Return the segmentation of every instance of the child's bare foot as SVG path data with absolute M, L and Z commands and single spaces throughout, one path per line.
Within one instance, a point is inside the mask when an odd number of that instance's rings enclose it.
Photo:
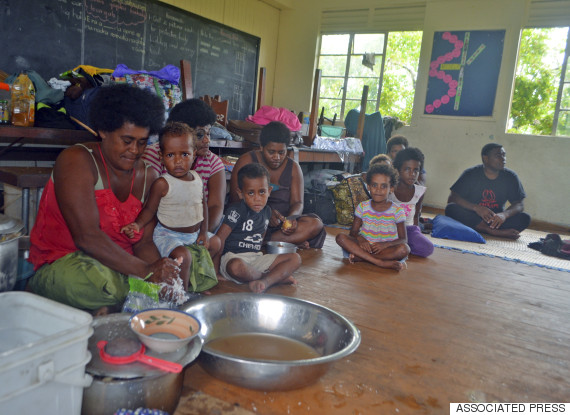
M 96 310 L 92 310 L 91 312 L 94 317 L 104 316 L 110 314 L 119 312 L 121 307 L 117 305 L 113 306 L 103 306 Z
M 305 241 L 301 243 L 296 246 L 300 249 L 307 249 L 311 246 L 309 246 L 309 242 L 307 241 Z
M 298 284 L 296 279 L 292 276 L 290 276 L 281 281 L 281 284 L 287 284 L 296 285 Z
M 354 263 L 363 261 L 363 259 L 359 257 L 354 254 L 350 254 L 348 258 L 349 259 L 349 263 L 353 264 Z
M 261 280 L 253 280 L 248 283 L 249 289 L 254 293 L 262 293 L 268 288 L 266 285 L 265 281 Z
M 379 261 L 375 264 L 380 267 L 388 269 L 393 269 L 397 271 L 401 270 L 405 267 L 403 263 L 399 261 L 393 260 L 377 260 Z

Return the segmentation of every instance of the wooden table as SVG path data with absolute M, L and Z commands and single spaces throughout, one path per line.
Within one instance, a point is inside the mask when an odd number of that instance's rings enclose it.
M 81 130 L 72 130 L 45 128 L 8 126 L 0 126 L 0 160 L 55 160 L 56 156 L 66 147 L 77 143 L 98 140 L 91 133 Z M 299 148 L 297 161 L 301 163 L 358 163 L 362 156 L 358 154 L 347 154 L 347 160 L 342 160 L 338 153 L 331 151 L 316 150 L 311 148 Z M 240 142 L 228 140 L 212 140 L 210 146 L 211 150 L 218 155 L 233 154 L 242 154 L 257 147 L 246 141 Z M 289 156 L 295 159 L 296 155 L 292 146 L 289 151 Z

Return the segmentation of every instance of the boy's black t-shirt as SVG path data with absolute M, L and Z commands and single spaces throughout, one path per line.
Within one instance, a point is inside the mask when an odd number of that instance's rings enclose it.
M 232 230 L 230 234 L 226 239 L 223 253 L 230 252 L 234 253 L 257 252 L 261 250 L 263 239 L 271 217 L 271 208 L 266 205 L 262 211 L 257 213 L 252 210 L 246 205 L 244 201 L 230 205 L 226 210 L 223 223 L 228 225 Z
M 507 201 L 511 202 L 523 200 L 526 196 L 522 185 L 518 177 L 515 172 L 507 168 L 500 171 L 498 177 L 493 180 L 486 177 L 483 165 L 478 165 L 473 167 L 466 169 L 450 189 L 469 202 L 483 206 L 488 208 L 496 213 L 502 212 Z

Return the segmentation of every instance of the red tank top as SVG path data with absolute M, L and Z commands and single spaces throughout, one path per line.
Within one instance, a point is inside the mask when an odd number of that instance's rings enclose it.
M 35 271 L 45 264 L 49 264 L 62 257 L 77 250 L 69 229 L 61 213 L 56 199 L 53 180 L 50 178 L 43 192 L 35 224 L 30 234 L 30 251 L 29 260 L 34 266 Z M 131 239 L 119 231 L 122 227 L 134 221 L 142 209 L 142 202 L 132 194 L 135 175 L 134 170 L 128 199 L 124 202 L 120 202 L 111 189 L 109 176 L 105 160 L 99 148 L 107 177 L 108 188 L 95 191 L 95 198 L 99 213 L 99 222 L 101 230 L 128 253 L 133 254 L 132 246 L 142 238 L 142 232 Z

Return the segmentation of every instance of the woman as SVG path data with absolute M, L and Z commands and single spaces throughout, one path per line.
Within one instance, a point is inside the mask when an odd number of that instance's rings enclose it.
M 35 225 L 30 236 L 30 259 L 36 272 L 30 283 L 31 290 L 38 294 L 75 307 L 92 311 L 95 315 L 117 310 L 122 304 L 129 290 L 127 275 L 131 274 L 155 282 L 167 281 L 178 276 L 179 268 L 175 260 L 160 257 L 152 239 L 154 223 L 147 225 L 140 237 L 131 239 L 120 232 L 121 227 L 133 221 L 141 210 L 151 185 L 158 175 L 151 169 L 147 169 L 141 158 L 150 135 L 158 132 L 164 122 L 164 108 L 160 99 L 150 92 L 128 85 L 115 85 L 101 88 L 91 103 L 90 113 L 91 125 L 102 141 L 71 146 L 63 151 L 56 160 L 52 175 L 43 193 Z
M 232 202 L 239 202 L 237 173 L 245 165 L 251 163 L 259 163 L 266 167 L 270 174 L 270 185 L 272 189 L 267 203 L 272 209 L 272 215 L 265 239 L 288 242 L 304 247 L 322 248 L 326 235 L 323 223 L 317 215 L 313 214 L 302 215 L 304 204 L 303 198 L 304 194 L 303 174 L 300 165 L 287 155 L 287 147 L 290 141 L 290 131 L 282 122 L 273 121 L 262 128 L 260 136 L 261 149 L 248 152 L 240 157 L 233 168 L 230 184 L 230 196 Z
M 183 122 L 191 127 L 196 137 L 196 156 L 192 167 L 200 176 L 203 182 L 208 208 L 209 231 L 214 234 L 222 221 L 226 192 L 226 185 L 225 168 L 220 158 L 209 150 L 211 126 L 216 122 L 216 114 L 208 104 L 199 99 L 188 99 L 176 105 L 170 112 L 168 121 Z M 158 155 L 158 142 L 147 147 L 143 159 L 152 166 L 158 173 L 162 173 L 164 168 Z

